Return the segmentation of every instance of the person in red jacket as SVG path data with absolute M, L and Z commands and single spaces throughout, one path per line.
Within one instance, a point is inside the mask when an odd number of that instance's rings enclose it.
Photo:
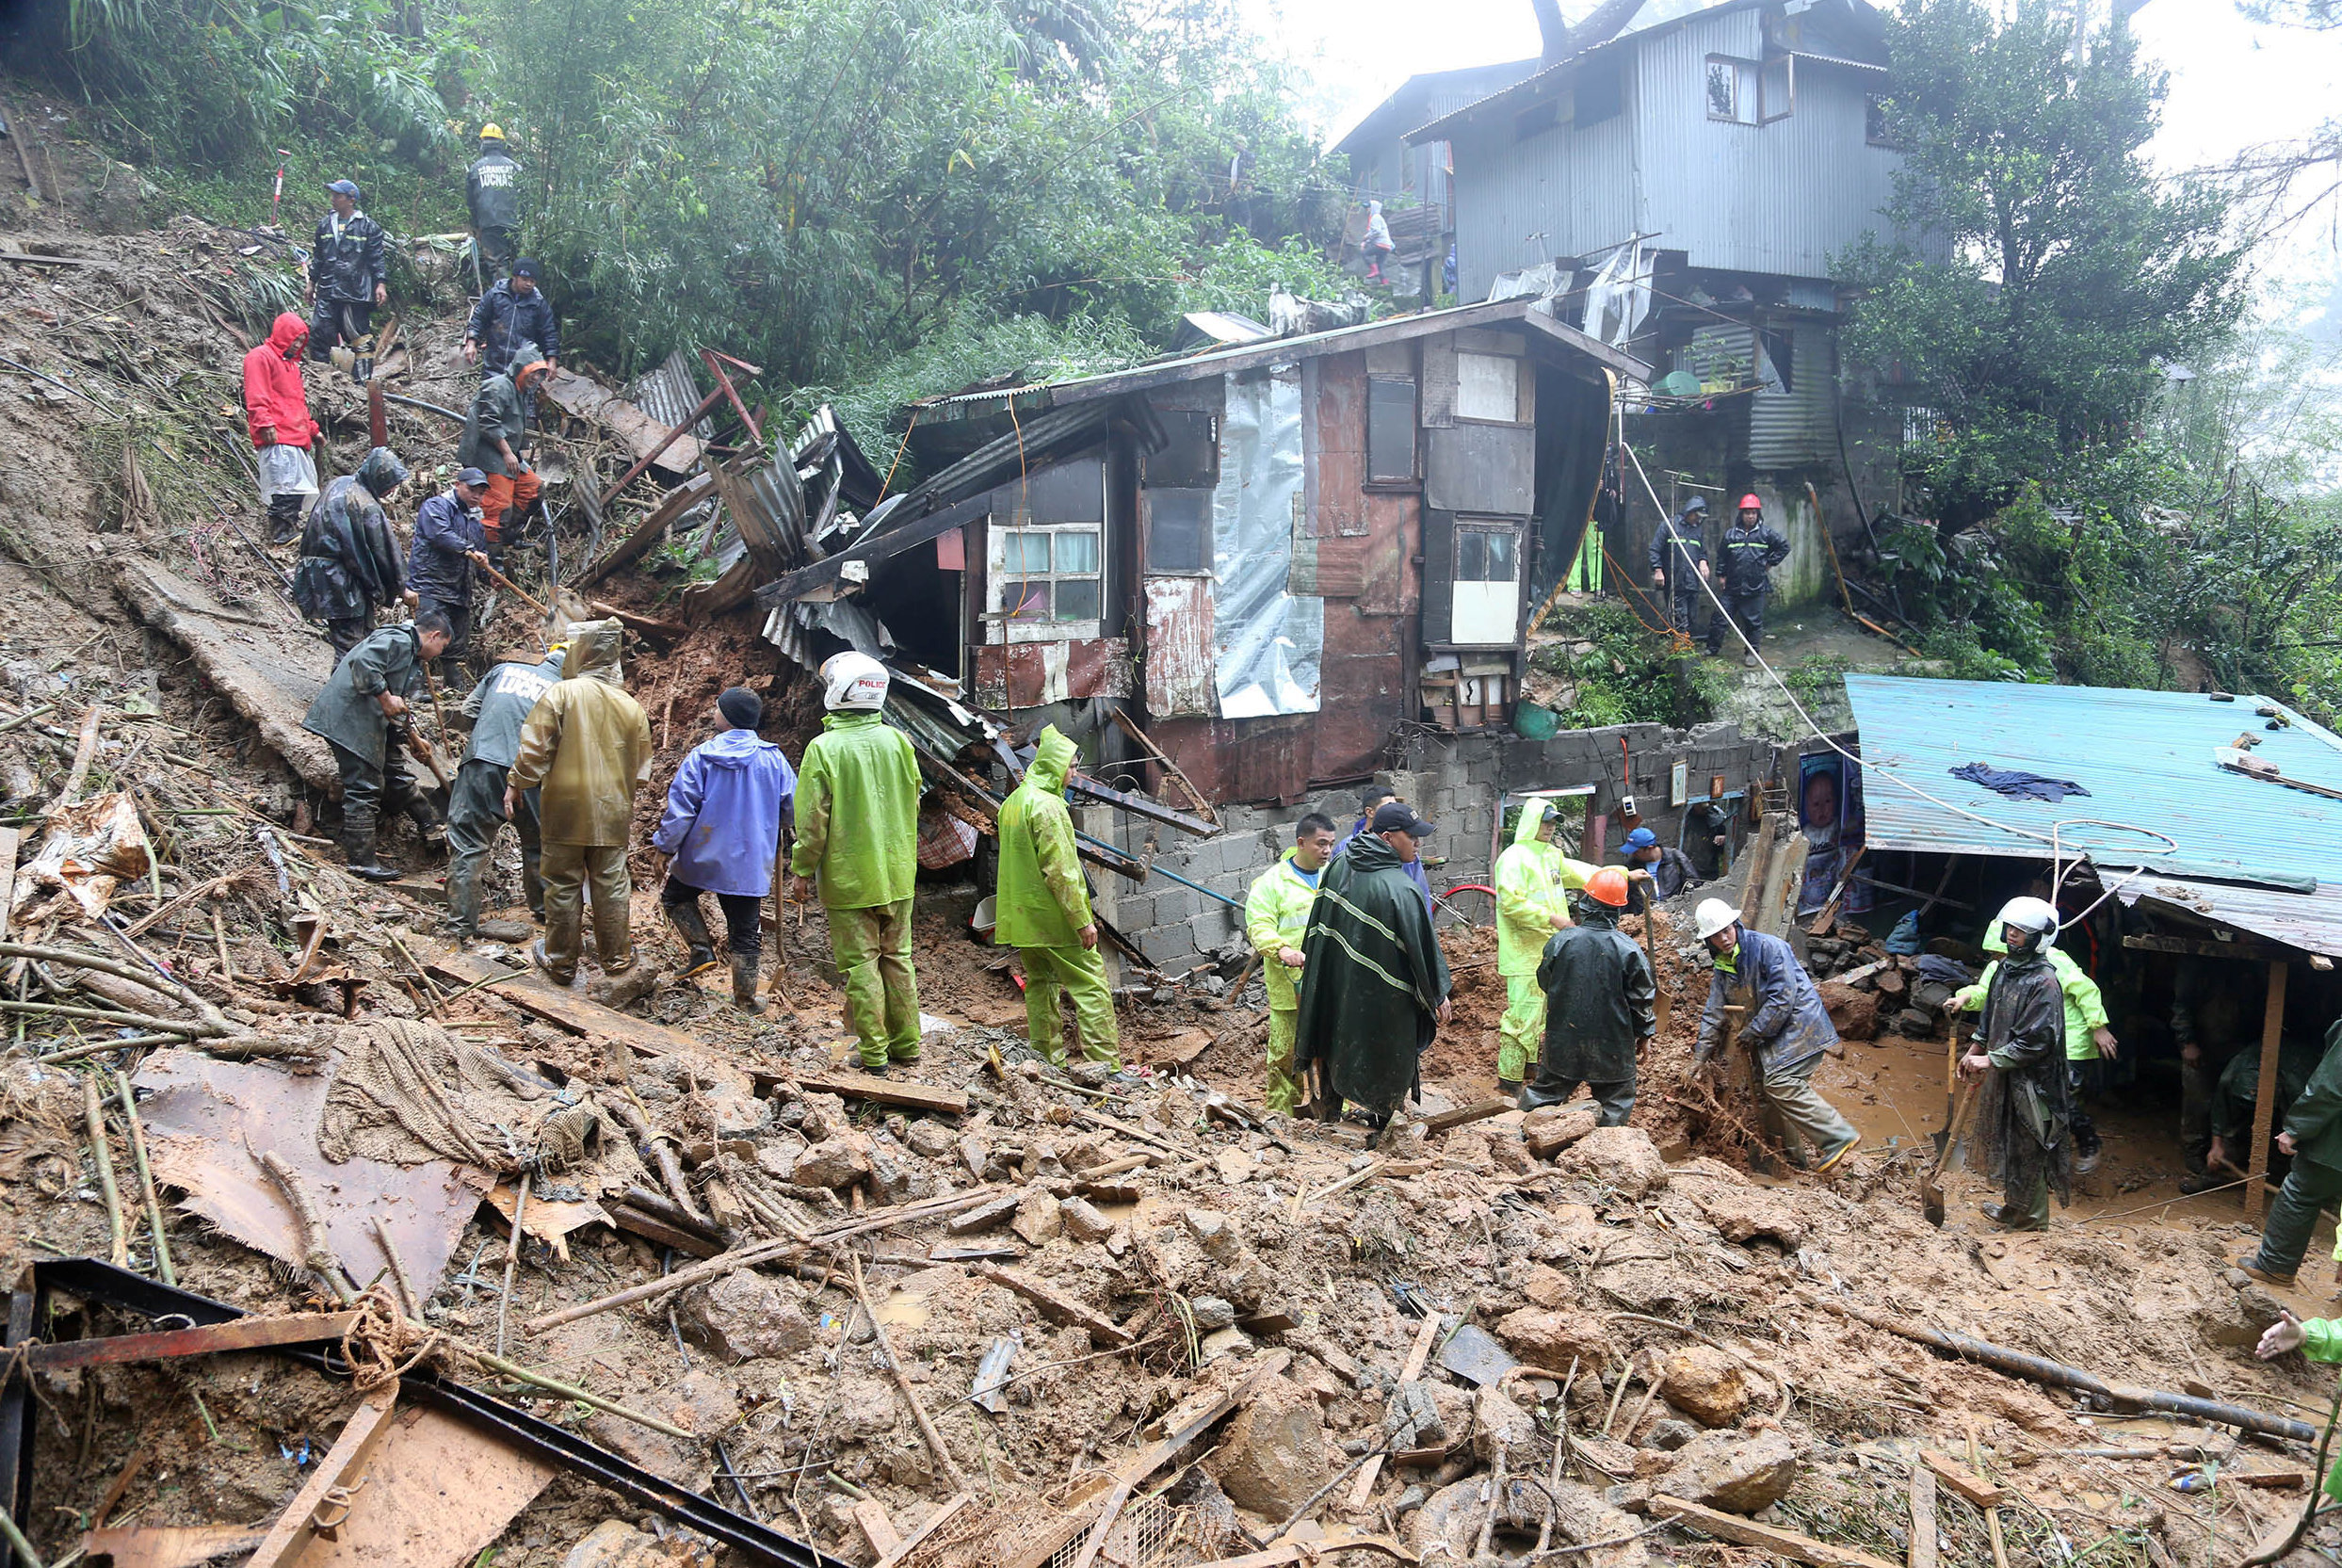
M 299 535 L 303 497 L 316 494 L 318 484 L 312 445 L 320 428 L 308 412 L 300 364 L 310 331 L 302 316 L 289 312 L 278 315 L 265 343 L 250 350 L 244 359 L 244 395 L 250 437 L 257 453 L 260 489 L 269 515 L 272 543 L 286 543 Z

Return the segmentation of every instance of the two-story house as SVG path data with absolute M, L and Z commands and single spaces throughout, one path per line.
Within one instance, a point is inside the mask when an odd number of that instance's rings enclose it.
M 1627 430 L 1668 509 L 1703 485 L 1717 518 L 1742 491 L 1755 490 L 1796 546 L 1775 581 L 1787 604 L 1817 596 L 1830 581 L 1820 527 L 1825 516 L 1845 536 L 1893 498 L 1892 459 L 1901 416 L 1877 405 L 1870 378 L 1839 364 L 1833 258 L 1882 227 L 1899 156 L 1886 138 L 1883 102 L 1889 80 L 1882 15 L 1864 0 L 1724 0 L 1657 21 L 1646 5 L 1638 24 L 1413 129 L 1410 144 L 1446 149 L 1462 299 L 1484 299 L 1504 281 L 1559 296 L 1560 314 L 1659 367 L 1660 378 L 1639 408 L 1629 398 Z M 1656 509 L 1629 473 L 1626 538 L 1608 541 L 1613 557 L 1638 570 Z

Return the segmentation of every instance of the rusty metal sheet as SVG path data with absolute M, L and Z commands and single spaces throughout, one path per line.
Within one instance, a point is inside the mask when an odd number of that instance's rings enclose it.
M 1295 539 L 1292 565 L 1288 574 L 1287 592 L 1296 595 L 1312 595 L 1335 599 L 1356 599 L 1364 593 L 1365 563 L 1371 542 L 1362 537 Z M 1327 639 L 1332 641 L 1334 614 L 1329 610 Z
M 1213 703 L 1213 651 L 1211 585 L 1206 577 L 1151 577 L 1144 579 L 1146 648 L 1145 700 L 1152 719 L 1210 716 Z
M 459 1568 L 490 1545 L 554 1478 L 553 1467 L 470 1426 L 433 1410 L 400 1413 L 366 1467 L 365 1483 L 352 1492 L 347 1516 L 329 1540 L 320 1535 L 300 1554 L 299 1568 Z
M 982 646 L 976 649 L 976 692 L 977 703 L 1012 711 L 1094 697 L 1126 698 L 1133 695 L 1127 639 L 1101 639 Z
M 244 1317 L 224 1324 L 36 1345 L 26 1355 L 32 1366 L 42 1368 L 143 1362 L 296 1344 L 340 1341 L 357 1318 L 355 1311 Z
M 267 1532 L 264 1527 L 238 1525 L 197 1525 L 189 1526 L 117 1526 L 85 1531 L 82 1544 L 86 1556 L 110 1558 L 115 1568 L 190 1568 L 226 1556 L 248 1554 L 261 1543 Z
M 181 1205 L 243 1243 L 291 1265 L 303 1254 L 295 1214 L 259 1163 L 259 1152 L 274 1152 L 304 1178 L 316 1197 L 334 1254 L 353 1279 L 363 1282 L 379 1275 L 387 1261 L 369 1225 L 378 1216 L 388 1228 L 420 1294 L 433 1291 L 488 1183 L 487 1175 L 441 1159 L 406 1167 L 359 1156 L 333 1166 L 317 1151 L 316 1131 L 334 1073 L 293 1074 L 263 1062 L 228 1062 L 188 1050 L 164 1049 L 148 1058 L 136 1075 L 156 1181 L 187 1193 Z

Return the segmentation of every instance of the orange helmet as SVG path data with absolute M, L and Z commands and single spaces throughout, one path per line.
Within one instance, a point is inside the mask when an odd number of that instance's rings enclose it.
M 1623 868 L 1606 866 L 1597 871 L 1586 885 L 1586 893 L 1593 900 L 1614 908 L 1623 908 L 1628 902 L 1628 880 Z
M 1763 504 L 1758 496 L 1752 493 L 1742 495 L 1737 504 L 1737 509 L 1755 509 L 1761 511 Z

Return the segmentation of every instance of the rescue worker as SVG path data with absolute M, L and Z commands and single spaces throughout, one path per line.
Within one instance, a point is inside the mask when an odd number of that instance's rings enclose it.
M 1704 885 L 1704 880 L 1688 855 L 1680 849 L 1660 844 L 1655 832 L 1646 827 L 1638 827 L 1628 833 L 1621 845 L 1631 881 L 1628 913 L 1642 913 L 1649 901 L 1666 902 L 1687 890 Z
M 663 816 L 651 845 L 670 861 L 660 897 L 662 909 L 689 949 L 686 974 L 698 974 L 716 965 L 713 941 L 700 903 L 703 894 L 715 894 L 725 923 L 734 1003 L 751 1015 L 764 1010 L 757 987 L 761 952 L 761 906 L 772 887 L 782 833 L 792 818 L 797 777 L 779 747 L 758 735 L 764 706 L 756 693 L 736 686 L 719 694 L 716 735 L 686 755 L 670 783 Z
M 1369 785 L 1361 795 L 1361 813 L 1335 847 L 1334 853 L 1337 857 L 1362 837 L 1368 835 L 1371 820 L 1381 804 L 1399 799 L 1396 791 L 1388 785 Z M 1422 897 L 1428 914 L 1431 907 L 1431 895 L 1426 868 L 1417 860 L 1408 862 L 1404 868 L 1409 880 L 1416 886 Z
M 2291 1286 L 2321 1210 L 2342 1198 L 2342 1019 L 2328 1029 L 2321 1059 L 2284 1120 L 2284 1128 L 2277 1140 L 2278 1148 L 2294 1161 L 2269 1213 L 2259 1248 L 2237 1264 L 2244 1272 L 2269 1285 Z
M 1602 867 L 1587 881 L 1575 923 L 1556 930 L 1545 946 L 1534 978 L 1548 1006 L 1536 1079 L 1518 1097 L 1523 1110 L 1567 1102 L 1583 1082 L 1601 1107 L 1600 1125 L 1624 1126 L 1636 1102 L 1639 1046 L 1656 1033 L 1655 975 L 1643 948 L 1619 929 L 1616 922 L 1627 900 L 1628 880 L 1620 867 Z
M 480 470 L 487 478 L 481 503 L 485 544 L 492 555 L 518 535 L 524 519 L 540 499 L 540 479 L 515 451 L 514 443 L 525 441 L 526 414 L 525 395 L 543 371 L 542 360 L 534 344 L 524 344 L 514 351 L 512 373 L 493 372 L 486 376 L 470 410 L 456 453 L 459 463 Z
M 1735 521 L 1725 528 L 1721 542 L 1723 590 L 1721 598 L 1730 614 L 1711 616 L 1705 647 L 1711 655 L 1720 655 L 1729 630 L 1736 625 L 1750 645 L 1741 657 L 1744 665 L 1752 667 L 1756 662 L 1754 649 L 1761 646 L 1765 600 L 1769 590 L 1769 571 L 1787 558 L 1791 548 L 1785 537 L 1764 522 L 1760 498 L 1752 492 L 1741 496 Z
M 1672 623 L 1675 630 L 1690 636 L 1697 623 L 1698 605 L 1704 596 L 1701 586 L 1712 580 L 1712 571 L 1706 557 L 1704 534 L 1707 503 L 1703 495 L 1693 494 L 1677 516 L 1661 521 L 1649 547 L 1649 562 L 1655 588 L 1668 593 L 1672 604 Z
M 483 363 L 489 373 L 509 372 L 515 351 L 525 345 L 534 343 L 542 355 L 547 374 L 556 367 L 559 350 L 558 326 L 551 302 L 537 283 L 537 263 L 524 257 L 512 264 L 509 275 L 491 286 L 477 301 L 469 318 L 462 348 L 467 363 Z
M 409 700 L 422 691 L 421 663 L 440 655 L 448 634 L 444 619 L 428 614 L 370 633 L 343 656 L 303 717 L 302 727 L 329 742 L 339 770 L 343 792 L 341 839 L 350 871 L 367 881 L 389 881 L 400 874 L 379 863 L 376 839 L 384 810 L 406 814 L 422 832 L 437 825 L 433 812 L 405 767 L 400 752 L 412 744 L 408 724 Z
M 244 358 L 243 393 L 250 436 L 255 450 L 260 491 L 269 520 L 271 544 L 291 542 L 299 529 L 304 498 L 317 493 L 318 483 L 312 447 L 320 428 L 309 413 L 299 361 L 309 338 L 309 326 L 300 315 L 286 311 L 277 316 L 265 342 L 250 350 Z
M 509 155 L 504 132 L 497 123 L 484 124 L 478 137 L 479 155 L 468 168 L 465 180 L 465 196 L 478 265 L 492 277 L 501 272 L 516 253 L 520 214 L 521 166 Z
M 373 630 L 376 612 L 397 601 L 419 602 L 405 577 L 396 538 L 383 506 L 409 476 L 409 471 L 391 449 L 372 448 L 354 474 L 331 480 L 301 530 L 299 558 L 291 581 L 291 596 L 306 617 L 323 622 L 338 660 Z
M 2220 1075 L 2211 1118 L 2212 1130 L 2205 1172 L 2183 1177 L 2179 1185 L 2183 1192 L 2200 1191 L 2228 1184 L 2235 1176 L 2247 1176 L 2258 1098 L 2258 1073 L 2262 1048 L 2256 1043 L 2234 1054 Z M 2280 1129 L 2318 1066 L 2321 1054 L 2316 1043 L 2289 1035 L 2281 1042 L 2271 1126 Z M 2235 1163 L 2242 1156 L 2248 1165 Z
M 566 643 L 555 642 L 540 662 L 500 662 L 465 697 L 460 712 L 471 722 L 471 734 L 452 786 L 447 825 L 451 857 L 446 880 L 449 929 L 460 939 L 479 935 L 479 877 L 490 860 L 498 829 L 509 819 L 520 841 L 524 895 L 532 914 L 541 921 L 544 914 L 539 789 L 520 791 L 507 806 L 508 775 L 518 756 L 521 730 L 540 699 L 562 679 Z
M 2288 1308 L 2281 1307 L 2281 1318 L 2265 1331 L 2256 1347 L 2257 1357 L 2271 1361 L 2299 1347 L 2308 1361 L 2323 1363 L 2342 1362 L 2342 1319 L 2314 1318 L 2303 1321 Z M 2313 1504 L 2318 1512 L 2324 1513 L 2342 1501 L 2342 1458 L 2337 1458 L 2319 1487 L 2325 1501 Z
M 826 712 L 822 732 L 804 750 L 798 784 L 795 848 L 791 859 L 795 897 L 816 889 L 828 920 L 832 955 L 842 978 L 848 1017 L 864 1071 L 882 1075 L 891 1063 L 914 1063 L 920 1057 L 919 1008 L 912 947 L 912 916 L 916 867 L 918 767 L 908 737 L 886 724 L 882 713 L 890 680 L 886 668 L 867 655 L 851 652 L 832 655 L 821 667 Z
M 335 346 L 371 347 L 371 310 L 388 300 L 384 230 L 359 208 L 360 187 L 345 178 L 328 185 L 331 211 L 316 224 L 304 297 L 312 311 L 308 354 L 313 361 L 327 361 Z
M 459 679 L 460 663 L 469 654 L 475 567 L 488 568 L 487 539 L 479 509 L 486 493 L 487 476 L 477 467 L 460 468 L 449 489 L 426 499 L 417 511 L 408 566 L 409 578 L 422 607 L 439 611 L 450 622 L 450 642 L 440 663 L 440 679 L 452 687 Z
M 2102 1156 L 2103 1143 L 2084 1105 L 2085 1074 L 2103 1057 L 2111 1060 L 2117 1054 L 2116 1038 L 2111 1031 L 2100 987 L 2075 959 L 2052 942 L 2044 946 L 2044 956 L 2054 973 L 2061 994 L 2064 1052 L 2068 1076 L 2068 1100 L 2077 1174 L 2094 1171 Z M 2001 962 L 1996 956 L 1974 985 L 1962 988 L 1943 1004 L 1944 1011 L 1981 1012 Z M 1998 956 L 2007 953 L 2000 922 L 1995 922 L 1982 940 L 1984 950 Z
M 1736 993 L 1748 994 L 1747 1012 L 1736 1040 L 1752 1053 L 1769 1132 L 1781 1140 L 1794 1161 L 1823 1173 L 1836 1165 L 1860 1141 L 1855 1128 L 1812 1088 L 1811 1079 L 1825 1050 L 1839 1039 L 1817 989 L 1785 940 L 1742 928 L 1736 909 L 1718 897 L 1702 901 L 1695 911 L 1695 928 L 1712 954 L 1711 988 L 1694 1049 L 1695 1065 L 1703 1071 L 1712 1066 L 1723 1043 L 1727 1013 Z
M 1407 1095 L 1420 1093 L 1419 1058 L 1451 1016 L 1450 977 L 1426 905 L 1403 869 L 1419 855 L 1421 840 L 1436 829 L 1401 802 L 1388 800 L 1377 807 L 1367 828 L 1324 872 L 1301 947 L 1304 962 L 1297 1011 L 1296 1066 L 1305 1075 L 1313 1072 L 1319 1091 L 1314 1098 L 1320 1119 L 1334 1120 L 1345 1101 L 1354 1104 L 1377 1129 L 1386 1127 Z
M 1029 1042 L 1052 1065 L 1066 1065 L 1059 994 L 1073 1001 L 1077 1042 L 1086 1059 L 1109 1066 L 1116 1081 L 1131 1081 L 1122 1071 L 1117 1018 L 1102 958 L 1096 951 L 1099 938 L 1063 793 L 1076 748 L 1053 725 L 1043 727 L 1024 778 L 998 812 L 998 865 L 995 943 L 1018 948 L 1025 971 Z
M 1298 998 L 1295 975 L 1305 965 L 1301 947 L 1316 891 L 1333 850 L 1335 825 L 1330 817 L 1313 811 L 1296 823 L 1294 844 L 1252 882 L 1247 894 L 1244 912 L 1246 936 L 1261 962 L 1269 1014 L 1264 1106 L 1268 1112 L 1293 1115 L 1300 1105 L 1303 1087 L 1293 1064 Z
M 1499 855 L 1493 869 L 1498 940 L 1497 969 L 1507 988 L 1507 1006 L 1499 1024 L 1496 1067 L 1499 1093 L 1517 1096 L 1546 1034 L 1546 995 L 1537 980 L 1540 960 L 1551 936 L 1571 925 L 1567 892 L 1587 886 L 1597 867 L 1567 857 L 1552 841 L 1559 820 L 1547 799 L 1531 797 L 1521 804 L 1512 843 Z
M 652 750 L 647 716 L 622 684 L 622 623 L 616 618 L 571 623 L 560 680 L 540 698 L 523 725 L 503 797 L 508 818 L 518 811 L 520 796 L 538 788 L 545 933 L 533 946 L 533 960 L 557 985 L 573 984 L 581 951 L 584 891 L 590 885 L 597 953 L 605 978 L 592 999 L 620 1008 L 639 997 L 656 979 L 648 965 L 637 966 L 630 928 L 631 880 L 627 861 L 634 792 L 648 777 Z
M 2054 1187 L 2061 1203 L 2070 1202 L 2073 1141 L 2065 1061 L 2066 1003 L 2047 954 L 2059 926 L 2055 907 L 2038 897 L 2019 897 L 2005 904 L 1995 922 L 2005 948 L 1984 999 L 1979 1035 L 1961 1059 L 1960 1072 L 1982 1079 L 1972 1116 L 1986 1168 L 2003 1182 L 2004 1203 L 1982 1205 L 1985 1218 L 2009 1230 L 2043 1230 L 2049 1225 L 2048 1194 Z

